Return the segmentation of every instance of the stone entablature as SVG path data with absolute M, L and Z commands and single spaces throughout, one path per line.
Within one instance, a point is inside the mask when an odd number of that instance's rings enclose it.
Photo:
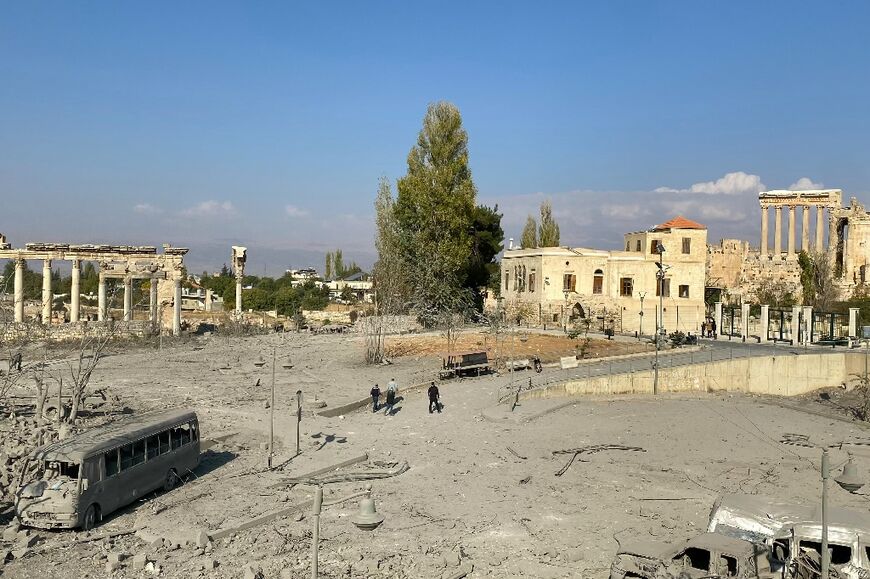
M 0 234 L 0 259 L 9 259 L 15 263 L 14 291 L 13 295 L 14 319 L 16 323 L 24 323 L 24 301 L 23 282 L 25 261 L 43 261 L 42 309 L 41 320 L 43 324 L 50 324 L 52 308 L 51 268 L 53 261 L 71 261 L 70 324 L 80 322 L 80 285 L 81 263 L 88 261 L 97 262 L 99 274 L 98 297 L 98 321 L 106 321 L 108 316 L 105 279 L 111 278 L 124 280 L 124 308 L 123 321 L 132 322 L 132 284 L 134 279 L 151 279 L 151 288 L 149 308 L 151 324 L 156 328 L 160 322 L 160 310 L 159 293 L 170 294 L 163 302 L 173 305 L 172 328 L 174 334 L 180 334 L 181 288 L 184 255 L 188 252 L 187 248 L 163 246 L 163 253 L 158 253 L 156 247 L 148 246 L 42 243 L 27 243 L 24 249 L 15 249 Z M 168 292 L 160 292 L 159 287 L 168 283 L 174 287 Z

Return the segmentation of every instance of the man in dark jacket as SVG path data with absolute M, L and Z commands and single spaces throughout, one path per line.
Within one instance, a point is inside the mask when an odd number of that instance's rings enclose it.
M 372 400 L 372 405 L 373 413 L 377 412 L 379 407 L 379 399 L 381 392 L 378 384 L 375 384 L 370 393 Z
M 439 390 L 434 381 L 433 381 L 430 386 L 428 390 L 429 404 L 429 413 L 433 413 L 433 403 L 439 414 L 441 412 L 440 397 Z

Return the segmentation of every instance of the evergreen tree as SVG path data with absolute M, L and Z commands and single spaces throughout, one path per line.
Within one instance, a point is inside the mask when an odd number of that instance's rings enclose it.
M 400 233 L 400 248 L 413 293 L 412 299 L 423 322 L 431 322 L 438 313 L 455 308 L 457 299 L 461 300 L 464 277 L 472 250 L 471 235 L 472 216 L 475 205 L 476 191 L 468 164 L 467 134 L 463 127 L 459 110 L 452 103 L 440 102 L 429 106 L 416 144 L 409 153 L 407 174 L 398 181 L 398 194 L 394 210 Z
M 558 225 L 552 216 L 552 207 L 550 201 L 547 200 L 541 203 L 540 209 L 539 246 L 542 247 L 558 247 L 560 244 L 560 233 Z
M 537 224 L 534 218 L 530 215 L 529 215 L 525 226 L 522 232 L 521 241 L 521 248 L 534 248 L 538 247 L 537 228 Z
M 324 279 L 328 281 L 333 277 L 333 257 L 331 252 L 327 252 L 325 259 L 325 268 Z
M 345 267 L 343 261 L 342 249 L 336 249 L 333 255 L 333 268 L 334 274 L 337 279 L 341 279 L 346 275 Z
M 399 225 L 395 216 L 395 202 L 389 182 L 385 176 L 379 180 L 378 192 L 375 203 L 376 225 L 375 246 L 378 253 L 378 259 L 373 268 L 373 283 L 376 294 L 376 304 L 379 314 L 395 314 L 401 312 L 407 300 L 407 278 L 400 249 L 400 236 Z

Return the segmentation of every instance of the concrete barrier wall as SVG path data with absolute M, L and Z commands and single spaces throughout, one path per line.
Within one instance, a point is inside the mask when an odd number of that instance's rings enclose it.
M 822 388 L 840 386 L 851 381 L 853 374 L 864 373 L 864 357 L 861 353 L 841 353 L 770 356 L 744 358 L 659 369 L 659 392 L 710 392 L 729 391 L 786 396 L 799 395 Z M 577 379 L 555 384 L 544 389 L 525 392 L 519 397 L 524 400 L 533 399 L 587 395 L 651 394 L 653 389 L 653 370 L 598 376 L 587 379 Z

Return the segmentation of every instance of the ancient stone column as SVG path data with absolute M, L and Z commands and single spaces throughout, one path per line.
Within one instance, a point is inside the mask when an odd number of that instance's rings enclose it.
M 45 326 L 50 326 L 51 322 L 52 304 L 51 266 L 51 259 L 44 259 L 43 262 L 42 297 L 42 321 Z
M 107 317 L 106 290 L 106 282 L 105 273 L 101 267 L 98 276 L 98 321 L 105 321 Z
M 775 227 L 774 250 L 774 257 L 777 258 L 781 256 L 782 224 L 782 207 L 778 205 L 775 209 Z
M 237 276 L 236 280 L 235 309 L 236 314 L 240 314 L 242 310 L 242 278 Z
M 823 230 L 824 218 L 824 206 L 817 206 L 816 233 L 815 245 L 814 249 L 819 252 L 824 252 L 824 234 Z
M 156 327 L 158 323 L 158 280 L 153 276 L 150 281 L 150 296 L 149 311 L 151 324 Z
M 859 308 L 849 308 L 849 337 L 858 337 L 857 325 L 857 321 L 859 310 Z
M 181 313 L 182 297 L 181 278 L 174 279 L 173 327 L 173 335 L 179 336 L 181 332 Z
M 20 323 L 24 321 L 24 292 L 23 287 L 24 269 L 25 261 L 22 259 L 15 259 L 15 266 L 14 289 L 13 299 L 14 303 L 14 321 Z
M 787 249 L 788 257 L 793 257 L 795 253 L 796 224 L 796 207 L 792 204 L 789 208 L 788 235 L 788 245 Z
M 80 279 L 81 263 L 79 259 L 74 259 L 72 263 L 71 282 L 71 303 L 70 320 L 73 324 L 79 321 L 80 313 Z
M 802 208 L 802 227 L 801 250 L 807 252 L 810 250 L 809 239 L 809 219 L 810 207 L 805 205 Z
M 720 334 L 723 330 L 722 323 L 722 301 L 717 301 L 714 305 L 714 319 L 716 326 L 716 332 Z
M 761 209 L 762 214 L 761 229 L 761 240 L 760 251 L 762 257 L 768 255 L 768 224 L 769 220 L 768 215 L 768 206 L 762 206 Z
M 749 334 L 749 327 L 750 307 L 750 303 L 743 303 L 741 306 L 741 331 L 742 341 L 745 342 Z
M 129 275 L 124 277 L 124 293 L 123 320 L 126 322 L 132 321 L 132 279 Z
M 207 289 L 206 291 L 204 309 L 209 312 L 212 311 L 213 290 Z

